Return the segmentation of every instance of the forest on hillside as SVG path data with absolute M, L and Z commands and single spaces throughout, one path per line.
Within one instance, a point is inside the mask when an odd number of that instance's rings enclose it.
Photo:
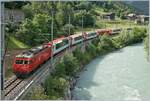
M 129 13 L 134 12 L 134 8 L 130 7 L 124 3 L 115 1 L 100 1 L 102 2 L 96 1 L 91 2 L 89 1 L 75 1 L 71 2 L 67 1 L 62 2 L 58 1 L 54 2 L 46 1 L 40 2 L 27 2 L 15 1 L 13 2 L 9 2 L 5 3 L 5 7 L 12 9 L 21 9 L 23 10 L 25 14 L 25 18 L 22 22 L 21 24 L 15 25 L 8 24 L 6 28 L 7 33 L 13 33 L 13 37 L 14 36 L 19 40 L 24 43 L 28 45 L 33 46 L 40 44 L 46 41 L 50 41 L 51 39 L 51 28 L 52 20 L 54 25 L 53 26 L 54 38 L 62 36 L 66 36 L 69 35 L 69 31 L 70 29 L 70 34 L 74 34 L 74 32 L 82 28 L 83 25 L 83 28 L 101 28 L 104 26 L 101 24 L 97 24 L 97 16 L 99 16 L 99 12 L 115 12 L 117 17 L 120 18 L 126 14 Z M 52 18 L 52 14 L 53 14 L 53 18 Z

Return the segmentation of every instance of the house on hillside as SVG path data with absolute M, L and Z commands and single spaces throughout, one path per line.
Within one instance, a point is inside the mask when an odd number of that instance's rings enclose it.
M 144 15 L 138 15 L 136 21 L 135 19 L 135 23 L 140 24 L 148 24 L 149 22 L 149 20 L 150 16 Z
M 115 20 L 115 13 L 111 13 L 113 12 L 109 13 L 101 14 L 101 18 L 104 19 L 111 20 Z
M 135 13 L 131 13 L 125 16 L 126 18 L 126 19 L 130 20 L 134 20 L 138 17 L 137 16 Z
M 19 9 L 11 9 L 5 8 L 4 12 L 5 22 L 6 23 L 10 23 L 8 22 L 13 23 L 18 23 L 22 21 L 25 17 L 25 15 L 23 11 Z

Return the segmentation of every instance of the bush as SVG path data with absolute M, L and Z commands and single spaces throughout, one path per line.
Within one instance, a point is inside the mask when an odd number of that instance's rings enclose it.
M 50 24 L 51 18 L 48 14 L 38 14 L 34 15 L 33 19 L 30 19 L 26 18 L 22 23 L 19 28 L 17 32 L 17 35 L 21 41 L 29 45 L 30 45 L 34 46 L 42 43 L 46 40 L 49 40 L 50 38 L 50 36 L 45 37 L 44 34 L 45 34 L 49 33 L 51 28 Z
M 98 44 L 98 50 L 99 54 L 105 54 L 105 53 L 113 50 L 117 48 L 116 47 L 114 43 L 113 42 L 112 38 L 111 37 L 107 35 L 104 35 L 100 37 L 100 42 Z
M 54 100 L 55 98 L 55 100 L 59 98 L 62 98 L 64 96 L 64 92 L 66 88 L 68 85 L 68 83 L 64 78 L 60 77 L 49 76 L 45 81 L 43 86 L 45 90 L 46 95 L 49 96 L 50 99 Z
M 80 66 L 84 65 L 88 62 L 90 61 L 90 56 L 88 52 L 86 50 L 85 52 L 81 51 L 81 50 L 78 46 L 73 52 L 74 58 L 75 56 L 80 63 Z
M 69 77 L 74 76 L 79 69 L 79 63 L 76 57 L 75 57 L 71 54 L 65 54 L 63 58 L 61 59 L 60 63 L 56 65 L 56 67 L 55 71 L 56 69 L 55 73 L 53 73 L 54 76 L 63 77 L 65 78 L 67 75 Z
M 46 95 L 44 91 L 44 90 L 45 89 L 40 86 L 37 86 L 33 87 L 32 91 L 27 94 L 24 99 L 27 100 L 48 100 L 49 98 L 50 97 Z
M 89 54 L 91 58 L 95 58 L 93 57 L 97 56 L 97 48 L 94 44 L 90 43 L 89 44 L 86 48 L 86 50 Z
M 114 38 L 115 45 L 119 48 L 132 44 L 137 43 L 142 41 L 146 35 L 146 29 L 143 29 L 135 28 L 130 32 L 122 32 L 118 37 Z
M 76 57 L 75 57 L 71 54 L 66 54 L 63 59 L 64 67 L 65 67 L 66 75 L 70 76 L 74 76 L 79 69 L 79 63 Z

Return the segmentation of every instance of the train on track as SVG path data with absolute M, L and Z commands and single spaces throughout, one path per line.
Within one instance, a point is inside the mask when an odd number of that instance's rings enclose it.
M 41 46 L 34 47 L 26 51 L 21 53 L 15 57 L 12 68 L 13 68 L 13 72 L 15 73 L 17 77 L 21 77 L 28 76 L 32 72 L 38 68 L 40 67 L 40 65 L 47 61 L 47 60 L 51 58 L 51 56 L 55 55 L 59 53 L 64 50 L 70 46 L 70 47 L 80 43 L 97 37 L 101 35 L 108 34 L 106 35 L 111 35 L 119 33 L 122 29 L 99 29 L 97 30 L 92 32 L 88 32 L 80 33 L 68 36 L 69 37 L 64 37 L 58 38 L 50 42 L 42 44 Z

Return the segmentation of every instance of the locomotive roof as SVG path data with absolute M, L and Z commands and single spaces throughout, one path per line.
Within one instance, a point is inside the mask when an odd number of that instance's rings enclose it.
M 31 49 L 20 54 L 15 57 L 19 57 L 30 58 L 32 57 L 36 54 L 40 52 L 40 51 L 44 49 L 43 46 L 37 46 L 39 47 L 35 47 Z

